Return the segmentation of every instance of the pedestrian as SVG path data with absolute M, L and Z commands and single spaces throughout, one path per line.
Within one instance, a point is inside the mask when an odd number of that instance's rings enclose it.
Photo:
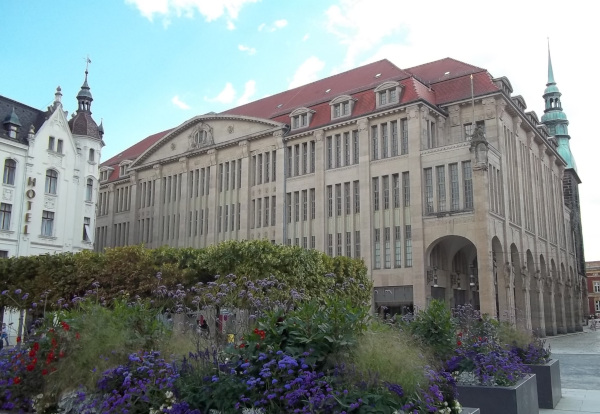
M 200 328 L 201 336 L 208 337 L 209 337 L 209 327 L 207 323 L 206 319 L 203 319 L 201 325 L 200 323 Z
M 5 341 L 7 347 L 10 346 L 8 336 L 8 329 L 5 323 L 3 323 L 2 326 L 0 341 L 0 348 L 4 346 L 4 344 L 3 342 Z

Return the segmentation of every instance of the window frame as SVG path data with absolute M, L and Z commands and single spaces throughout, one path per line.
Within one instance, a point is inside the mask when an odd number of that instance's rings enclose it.
M 58 179 L 59 175 L 57 171 L 53 169 L 47 169 L 46 172 L 45 185 L 45 189 L 44 187 L 45 194 L 57 195 L 58 193 Z M 52 173 L 56 174 L 54 175 L 50 174 Z
M 16 171 L 17 163 L 14 159 L 10 158 L 6 158 L 4 165 L 3 184 L 15 186 L 16 175 Z
M 0 203 L 0 230 L 5 231 L 10 231 L 11 220 L 12 216 L 12 204 L 8 203 Z
M 392 81 L 388 81 L 381 84 L 374 89 L 376 106 L 377 109 L 384 107 L 389 106 L 400 103 L 403 87 L 399 82 Z
M 47 210 L 42 210 L 42 217 L 41 236 L 46 237 L 53 237 L 54 233 L 54 229 L 55 213 Z

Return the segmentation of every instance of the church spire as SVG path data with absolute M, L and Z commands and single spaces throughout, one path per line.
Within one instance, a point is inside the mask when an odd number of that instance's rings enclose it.
M 545 103 L 545 107 L 544 114 L 541 119 L 542 123 L 547 126 L 550 134 L 555 137 L 558 147 L 557 149 L 559 153 L 567 163 L 567 168 L 572 168 L 576 170 L 575 160 L 571 152 L 569 145 L 570 137 L 568 131 L 569 122 L 566 115 L 563 111 L 561 101 L 561 94 L 555 82 L 551 58 L 549 42 L 548 43 L 548 80 L 543 96 Z
M 91 61 L 88 56 L 86 59 L 86 64 L 85 77 L 84 82 L 77 96 L 78 104 L 79 102 L 78 112 L 82 111 L 91 113 L 91 103 L 93 99 L 88 82 L 88 68 Z

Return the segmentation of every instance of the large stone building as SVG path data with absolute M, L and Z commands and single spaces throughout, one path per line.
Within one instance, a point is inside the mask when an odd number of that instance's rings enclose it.
M 103 128 L 95 123 L 91 116 L 92 95 L 88 86 L 86 69 L 85 80 L 77 96 L 78 108 L 69 121 L 63 108 L 61 88 L 57 88 L 53 104 L 44 111 L 36 109 L 0 95 L 0 159 L 4 167 L 1 188 L 0 223 L 0 257 L 22 256 L 64 252 L 74 252 L 93 248 L 100 156 L 103 145 Z M 6 315 L 6 321 L 15 315 Z
M 433 298 L 444 299 L 450 306 L 471 303 L 482 311 L 548 335 L 582 329 L 581 275 L 573 219 L 578 217 L 565 202 L 562 183 L 570 166 L 561 149 L 568 148 L 568 135 L 561 129 L 567 119 L 552 115 L 560 109 L 560 96 L 551 77 L 545 94 L 547 126 L 531 111 L 527 113 L 524 98 L 514 95 L 508 78 L 492 76 L 484 69 L 449 58 L 402 70 L 387 60 L 376 62 L 222 112 L 197 116 L 172 129 L 148 137 L 102 164 L 96 235 L 96 249 L 140 243 L 153 248 L 161 245 L 202 247 L 228 239 L 263 239 L 322 250 L 328 254 L 363 258 L 375 285 L 373 300 L 377 309 L 395 313 L 414 306 L 424 306 Z M 579 181 L 574 174 L 573 190 Z
M 586 288 L 587 298 L 587 307 L 586 312 L 589 312 L 584 316 L 591 316 L 600 317 L 600 261 L 592 261 L 590 262 L 586 262 L 586 272 L 587 284 Z

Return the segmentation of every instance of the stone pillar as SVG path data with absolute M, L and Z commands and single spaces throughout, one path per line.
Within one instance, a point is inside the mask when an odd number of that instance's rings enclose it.
M 530 276 L 527 267 L 523 266 L 521 269 L 522 287 L 525 303 L 525 328 L 528 332 L 532 330 L 532 314 L 531 310 L 530 289 Z
M 326 189 L 325 180 L 326 158 L 325 160 L 326 149 L 325 134 L 323 130 L 317 130 L 315 133 L 315 194 L 316 206 L 323 206 L 323 210 L 320 213 L 316 212 L 316 224 L 314 228 L 315 242 L 315 248 L 323 252 L 327 252 L 326 240 L 327 224 L 328 219 L 327 212 Z M 361 136 L 358 141 L 363 144 L 358 147 L 361 152 L 364 148 L 364 143 L 369 141 L 367 140 L 363 141 Z M 359 168 L 364 161 L 361 156 L 359 158 Z M 370 269 L 365 260 L 365 262 L 370 276 Z M 360 256 L 365 258 L 363 249 Z M 361 187 L 364 188 L 365 184 L 361 181 Z M 361 231 L 361 243 L 363 240 L 363 235 Z M 359 124 L 364 120 L 358 120 Z
M 542 337 L 546 335 L 545 316 L 543 288 L 544 283 L 540 270 L 537 270 L 535 276 L 535 291 L 538 296 L 538 301 L 539 311 L 537 315 L 539 323 L 539 332 L 536 332 L 537 335 Z
M 514 282 L 514 271 L 512 263 L 506 261 L 504 272 L 504 284 L 506 295 L 506 315 L 500 315 L 501 319 L 507 320 L 509 322 L 514 325 L 516 321 L 515 320 L 515 313 Z
M 153 222 L 152 233 L 152 247 L 157 247 L 163 244 L 161 238 L 162 234 L 161 217 L 163 213 L 164 206 L 162 201 L 163 197 L 162 180 L 162 164 L 154 164 L 153 168 L 155 172 L 152 178 L 152 183 L 155 190 L 153 195 L 154 201 L 154 207 L 152 210 L 153 217 L 152 218 Z
M 242 182 L 238 183 L 239 188 L 238 195 L 239 205 L 240 229 L 238 232 L 238 240 L 249 240 L 249 215 L 251 174 L 250 169 L 249 146 L 248 141 L 244 140 L 238 144 L 241 149 L 241 154 Z M 282 158 L 279 150 L 277 153 L 277 160 L 276 183 L 280 189 L 284 180 L 280 170 L 282 167 Z M 279 230 L 283 222 L 281 219 L 281 210 L 279 207 L 281 197 L 280 193 L 277 193 L 277 220 L 276 225 Z M 275 241 L 282 242 L 281 235 Z
M 557 334 L 567 334 L 567 324 L 565 312 L 565 286 L 563 281 L 559 279 L 557 282 L 557 288 L 559 309 L 557 309 L 557 312 L 560 312 L 560 323 L 557 327 Z

